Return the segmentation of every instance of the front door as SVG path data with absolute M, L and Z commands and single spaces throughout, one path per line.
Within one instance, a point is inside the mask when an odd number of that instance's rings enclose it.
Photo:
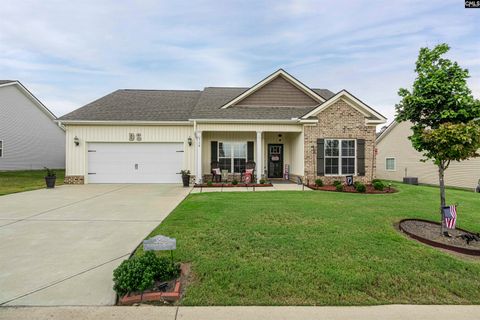
M 269 144 L 268 147 L 268 177 L 271 178 L 282 178 L 283 176 L 283 144 Z

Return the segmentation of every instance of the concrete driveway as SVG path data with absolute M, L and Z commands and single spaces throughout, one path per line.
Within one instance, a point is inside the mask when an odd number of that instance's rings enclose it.
M 154 228 L 183 200 L 190 190 L 177 185 L 99 185 L 63 186 L 50 190 L 45 189 L 14 194 L 0 197 L 0 305 L 110 305 L 115 303 L 115 296 L 112 287 L 112 270 L 126 259 L 147 234 Z

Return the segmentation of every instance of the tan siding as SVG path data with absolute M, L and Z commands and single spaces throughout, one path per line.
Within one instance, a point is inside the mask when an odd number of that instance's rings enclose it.
M 379 141 L 377 147 L 378 151 L 377 160 L 377 177 L 384 179 L 402 181 L 406 171 L 407 176 L 418 177 L 420 183 L 438 185 L 438 174 L 437 167 L 430 162 L 424 163 L 419 160 L 422 159 L 421 154 L 412 147 L 411 142 L 408 138 L 411 134 L 411 122 L 400 122 Z M 465 161 L 451 163 L 446 172 L 445 181 L 447 185 L 459 187 L 474 188 L 480 178 L 480 158 L 476 158 Z M 385 160 L 388 156 L 396 158 L 396 171 L 387 171 L 385 168 Z
M 217 131 L 240 132 L 244 131 L 253 132 L 259 131 L 266 132 L 302 132 L 302 125 L 294 124 L 274 124 L 252 123 L 228 123 L 224 124 L 220 123 L 213 123 L 207 124 L 203 123 L 199 123 L 197 126 L 197 130 L 204 131 Z
M 253 106 L 314 106 L 318 104 L 315 100 L 306 94 L 281 76 L 279 76 L 249 96 L 238 102 L 236 105 Z
M 68 125 L 66 128 L 66 175 L 81 176 L 86 175 L 87 169 L 87 147 L 89 142 L 129 142 L 129 133 L 141 133 L 142 137 L 142 142 L 131 142 L 134 143 L 165 142 L 183 142 L 185 147 L 183 167 L 194 172 L 194 146 L 188 146 L 188 137 L 193 137 L 193 126 L 103 126 L 99 125 L 91 126 Z M 75 147 L 73 140 L 76 135 L 80 140 L 80 145 Z

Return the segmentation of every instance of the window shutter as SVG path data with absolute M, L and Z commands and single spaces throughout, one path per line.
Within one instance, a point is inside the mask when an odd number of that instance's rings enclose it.
M 254 161 L 254 142 L 252 141 L 248 141 L 247 144 L 247 161 Z
M 363 139 L 357 139 L 357 165 L 357 175 L 360 176 L 365 176 L 365 140 Z
M 324 143 L 325 143 L 324 139 L 317 139 L 317 175 L 320 176 L 324 176 Z
M 218 161 L 218 142 L 216 141 L 211 141 L 211 162 Z

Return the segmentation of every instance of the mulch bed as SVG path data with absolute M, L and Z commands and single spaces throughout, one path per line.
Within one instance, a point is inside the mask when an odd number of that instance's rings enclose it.
M 472 255 L 480 255 L 480 241 L 471 240 L 468 245 L 466 240 L 461 238 L 461 236 L 466 234 L 473 235 L 478 235 L 478 233 L 471 232 L 461 229 L 448 229 L 448 232 L 452 237 L 446 237 L 441 234 L 441 226 L 439 222 L 436 222 L 419 219 L 405 219 L 400 222 L 399 226 L 400 230 L 404 232 L 411 237 L 422 242 L 436 247 L 454 251 L 457 252 Z
M 363 193 L 372 194 L 381 194 L 394 193 L 398 191 L 394 188 L 391 188 L 385 187 L 383 191 L 377 190 L 371 185 L 366 185 L 366 192 Z M 314 190 L 330 191 L 339 192 L 334 185 L 325 185 L 321 187 L 319 187 L 313 184 L 309 185 L 308 186 L 308 187 Z M 353 187 L 355 186 L 344 186 L 344 188 L 342 192 L 355 193 L 360 193 Z
M 251 184 L 239 183 L 235 185 L 228 183 L 223 184 L 221 183 L 214 183 L 210 185 L 204 184 L 195 184 L 194 187 L 196 188 L 200 188 L 200 187 L 204 188 L 215 187 L 221 187 L 225 188 L 234 187 L 270 187 L 274 186 L 270 183 L 260 184 Z

